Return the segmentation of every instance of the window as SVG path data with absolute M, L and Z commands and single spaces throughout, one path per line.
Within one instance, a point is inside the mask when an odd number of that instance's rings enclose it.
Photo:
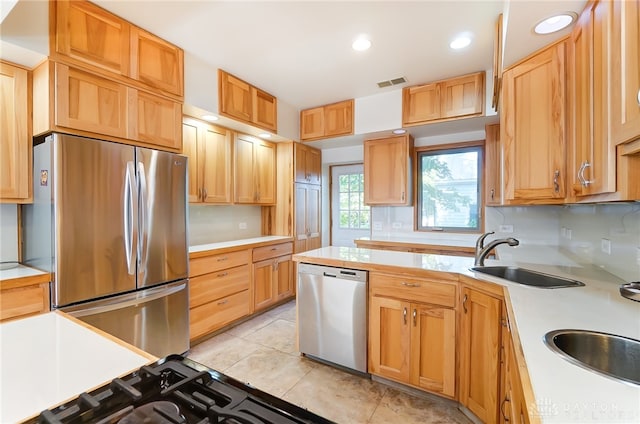
M 417 152 L 418 172 L 417 191 L 418 189 L 417 230 L 458 231 L 479 231 L 481 227 L 480 219 L 481 193 L 482 145 L 434 150 L 423 150 Z
M 345 229 L 370 229 L 370 213 L 369 206 L 364 204 L 364 178 L 363 173 L 348 173 L 339 175 L 339 227 Z

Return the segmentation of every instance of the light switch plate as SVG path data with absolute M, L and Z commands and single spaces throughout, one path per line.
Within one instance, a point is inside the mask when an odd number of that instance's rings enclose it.
M 239 225 L 239 229 L 247 229 L 247 223 L 245 222 L 240 222 Z
M 500 225 L 499 228 L 499 232 L 504 233 L 513 233 L 513 225 Z
M 602 240 L 601 238 L 601 250 L 602 252 L 610 255 L 611 253 L 611 241 L 607 239 L 603 238 Z

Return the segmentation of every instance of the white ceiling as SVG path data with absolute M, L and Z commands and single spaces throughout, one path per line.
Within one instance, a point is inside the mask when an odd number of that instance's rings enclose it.
M 94 0 L 102 7 L 179 46 L 213 68 L 221 68 L 273 94 L 297 110 L 347 99 L 368 96 L 401 87 L 378 88 L 376 82 L 404 76 L 408 86 L 492 68 L 494 29 L 499 13 L 504 13 L 506 18 L 504 55 L 505 67 L 567 33 L 568 30 L 545 37 L 532 34 L 532 25 L 555 12 L 574 11 L 580 13 L 586 0 L 548 1 L 498 0 L 348 1 L 264 1 Z M 6 41 L 31 50 L 34 40 L 29 37 L 30 28 L 42 22 L 35 18 L 34 9 L 39 5 L 46 19 L 46 2 L 39 0 L 20 0 L 0 26 L 3 44 L 0 57 L 9 51 Z M 464 32 L 471 33 L 472 44 L 461 51 L 452 51 L 448 46 L 453 37 Z M 373 46 L 366 52 L 354 52 L 350 44 L 360 34 L 369 35 Z M 9 9 L 17 0 L 2 0 L 3 9 Z

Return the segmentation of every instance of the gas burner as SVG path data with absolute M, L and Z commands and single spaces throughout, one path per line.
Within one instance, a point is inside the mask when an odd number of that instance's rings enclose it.
M 51 410 L 44 411 L 30 423 L 94 423 L 98 424 L 173 423 L 187 424 L 191 423 L 240 424 L 331 424 L 332 422 L 308 411 L 179 355 L 172 355 L 150 365 L 144 366 L 124 377 L 115 379 L 90 393 L 82 393 L 77 398 Z

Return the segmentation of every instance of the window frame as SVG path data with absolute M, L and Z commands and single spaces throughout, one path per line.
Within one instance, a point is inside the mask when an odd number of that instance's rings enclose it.
M 465 234 L 480 234 L 484 232 L 484 214 L 485 200 L 484 196 L 485 186 L 485 140 L 477 140 L 468 142 L 454 143 L 417 147 L 415 148 L 413 157 L 415 165 L 413 182 L 415 187 L 414 194 L 414 231 L 428 233 L 432 232 L 436 233 Z M 423 153 L 428 152 L 452 153 L 462 149 L 477 149 L 479 157 L 478 162 L 478 227 L 471 229 L 465 229 L 461 227 L 421 227 L 420 224 L 422 205 L 421 168 L 420 159 Z

